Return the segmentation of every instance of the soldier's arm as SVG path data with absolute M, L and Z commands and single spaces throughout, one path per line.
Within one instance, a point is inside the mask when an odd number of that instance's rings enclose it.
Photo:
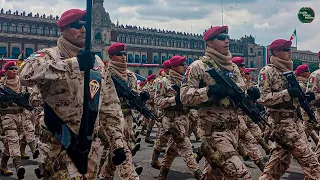
M 316 96 L 315 100 L 316 102 L 320 102 L 320 74 L 318 73 L 314 75 L 314 79 L 313 80 L 309 80 L 308 83 L 308 87 L 311 86 L 311 91 L 313 91 L 314 92 Z M 312 78 L 311 75 L 310 77 Z M 314 81 L 312 82 L 309 81 Z
M 291 98 L 289 94 L 287 89 L 282 90 L 278 92 L 272 92 L 271 89 L 274 84 L 275 83 L 276 83 L 273 77 L 272 73 L 270 73 L 270 71 L 263 69 L 262 69 L 259 75 L 260 76 L 264 76 L 264 79 L 262 80 L 259 79 L 259 83 L 258 81 L 260 93 L 261 94 L 260 99 L 257 100 L 257 102 L 265 106 L 271 106 L 275 105 L 291 100 Z
M 157 85 L 156 86 L 155 96 L 154 100 L 155 102 L 155 106 L 158 108 L 167 108 L 171 106 L 175 106 L 176 104 L 175 96 L 171 97 L 166 97 L 167 89 L 168 84 L 165 82 L 165 78 L 161 79 L 163 80 L 158 81 Z
M 104 84 L 102 84 L 102 100 L 99 114 L 99 118 L 101 126 L 101 131 L 105 134 L 112 149 L 113 150 L 118 148 L 122 148 L 124 146 L 123 127 L 124 119 L 120 105 L 120 102 L 117 95 L 113 82 L 109 73 L 106 70 L 104 78 Z
M 191 106 L 195 106 L 207 101 L 208 101 L 209 98 L 207 94 L 208 90 L 208 87 L 205 87 L 199 88 L 199 84 L 202 79 L 204 71 L 197 66 L 193 66 L 191 65 L 187 71 L 185 77 L 186 79 L 182 81 L 182 87 L 180 93 L 181 97 L 181 101 L 184 105 Z
M 29 57 L 26 62 L 23 63 L 19 71 L 20 83 L 26 86 L 31 87 L 37 84 L 44 84 L 49 81 L 54 80 L 58 80 L 64 78 L 68 73 L 72 78 L 72 76 L 77 77 L 80 73 L 79 65 L 76 57 L 64 60 L 60 60 L 54 57 L 46 51 L 36 53 L 38 57 Z

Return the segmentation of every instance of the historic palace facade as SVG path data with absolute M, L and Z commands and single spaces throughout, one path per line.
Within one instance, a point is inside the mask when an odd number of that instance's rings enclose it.
M 158 71 L 162 62 L 168 59 L 174 55 L 182 55 L 187 57 L 187 62 L 190 63 L 204 55 L 205 45 L 200 34 L 196 34 L 149 28 L 137 26 L 122 25 L 112 22 L 109 15 L 105 10 L 103 6 L 104 0 L 93 0 L 92 38 L 92 49 L 106 62 L 109 58 L 106 52 L 107 47 L 114 42 L 122 42 L 127 44 L 127 59 L 131 70 L 136 73 L 145 76 Z M 60 33 L 56 23 L 59 18 L 58 16 L 36 14 L 17 11 L 13 12 L 10 10 L 6 11 L 2 9 L 0 11 L 0 57 L 16 59 L 23 50 L 24 57 L 27 57 L 35 51 L 47 47 L 55 46 Z M 240 56 L 245 57 L 247 66 L 250 67 L 262 68 L 263 64 L 263 59 L 262 46 L 257 45 L 253 36 L 246 36 L 236 40 L 231 40 L 230 45 L 230 49 L 233 56 Z M 306 52 L 309 55 L 304 57 L 312 58 L 316 57 L 316 53 Z

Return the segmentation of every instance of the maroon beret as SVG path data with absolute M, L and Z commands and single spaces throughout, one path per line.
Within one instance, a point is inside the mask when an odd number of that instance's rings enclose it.
M 234 57 L 230 60 L 237 65 L 243 64 L 244 62 L 244 58 L 242 57 Z
M 303 64 L 303 65 L 298 66 L 296 70 L 295 69 L 295 74 L 298 75 L 304 72 L 309 72 L 310 71 L 308 65 L 307 64 Z
M 251 70 L 247 68 L 245 68 L 244 71 L 245 74 L 247 74 L 251 72 Z
M 160 69 L 159 73 L 160 77 L 163 71 L 164 73 L 164 69 Z
M 206 41 L 212 38 L 213 37 L 218 35 L 222 33 L 228 33 L 228 26 L 215 26 L 209 29 L 204 33 L 203 40 Z
M 7 62 L 4 66 L 4 70 L 6 70 L 10 67 L 12 66 L 16 66 L 16 62 L 14 61 L 11 61 Z
M 1 70 L 0 73 L 0 77 L 4 76 L 4 75 L 6 71 L 5 70 Z
M 170 66 L 172 67 L 176 67 L 182 64 L 186 61 L 186 57 L 184 56 L 173 56 L 170 60 Z
M 57 23 L 57 24 L 59 28 L 60 29 L 72 23 L 81 19 L 85 16 L 86 12 L 86 10 L 74 9 L 70 9 L 66 11 L 61 15 L 61 16 Z
M 140 80 L 139 85 L 140 87 L 144 86 L 145 82 L 141 81 Z
M 318 58 L 320 58 L 320 51 L 318 51 Z
M 170 68 L 170 60 L 167 60 L 163 62 L 162 67 L 165 68 Z
M 156 78 L 156 74 L 152 74 L 147 77 L 147 81 L 151 81 L 149 80 L 154 79 Z
M 126 46 L 125 45 L 124 43 L 117 42 L 113 44 L 108 47 L 108 51 L 107 49 L 109 55 L 116 54 L 117 52 L 124 51 Z
M 274 50 L 282 50 L 286 48 L 290 48 L 292 44 L 292 42 L 284 39 L 279 39 L 275 40 L 271 43 L 269 48 L 271 51 Z

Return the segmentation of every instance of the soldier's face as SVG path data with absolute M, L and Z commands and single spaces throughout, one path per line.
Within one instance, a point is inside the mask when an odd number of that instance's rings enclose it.
M 18 70 L 18 68 L 16 66 L 12 66 L 8 68 L 6 73 L 8 78 L 11 79 L 12 79 L 16 78 Z
M 124 52 L 119 52 L 111 56 L 111 60 L 113 61 L 122 62 L 126 62 L 126 52 L 122 51 Z
M 168 76 L 169 72 L 169 68 L 164 68 L 164 71 Z
M 230 38 L 228 34 L 222 34 L 218 35 L 215 39 L 208 41 L 207 40 L 207 45 L 212 48 L 216 50 L 220 53 L 224 55 L 228 55 L 229 53 L 229 46 Z
M 183 64 L 181 65 L 176 67 L 172 67 L 172 69 L 180 74 L 182 74 L 183 75 L 186 68 L 185 64 Z
M 291 50 L 290 48 L 286 48 L 286 49 L 275 51 L 276 58 L 277 57 L 278 57 L 284 60 L 290 61 L 291 59 Z
M 66 28 L 62 30 L 62 36 L 68 41 L 74 45 L 78 47 L 83 48 L 85 47 L 85 31 L 86 33 L 85 25 L 85 21 L 77 21 L 73 23 L 72 23 L 66 27 Z
M 300 76 L 307 78 L 309 78 L 310 74 L 310 72 L 303 72 L 303 74 L 302 72 Z

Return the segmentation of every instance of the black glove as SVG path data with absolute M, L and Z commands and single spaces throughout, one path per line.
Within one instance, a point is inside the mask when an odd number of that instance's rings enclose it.
M 142 102 L 144 102 L 150 99 L 150 95 L 147 91 L 144 91 L 140 92 L 140 98 Z
M 306 97 L 308 102 L 310 102 L 314 100 L 315 100 L 315 93 L 311 91 L 307 91 L 309 92 L 306 92 Z
M 23 92 L 19 94 L 20 98 L 24 99 L 28 101 L 29 101 L 30 95 L 30 93 L 28 92 Z
M 95 53 L 92 51 L 85 50 L 81 50 L 77 56 L 77 58 L 79 65 L 81 71 L 89 70 L 93 68 L 94 67 L 95 57 Z
M 217 84 L 215 85 L 209 85 L 208 91 L 207 94 L 209 97 L 214 97 L 218 99 L 221 99 L 228 96 L 228 93 L 226 88 Z
M 123 163 L 126 159 L 126 155 L 124 149 L 125 148 L 117 148 L 119 149 L 115 149 L 113 152 L 114 156 L 112 158 L 112 163 L 115 165 L 119 165 Z
M 300 90 L 298 88 L 294 87 L 292 87 L 288 88 L 288 90 L 289 94 L 292 98 L 297 97 L 300 95 Z
M 255 101 L 260 98 L 260 92 L 258 88 L 254 86 L 250 87 L 247 91 L 247 95 L 250 100 Z

